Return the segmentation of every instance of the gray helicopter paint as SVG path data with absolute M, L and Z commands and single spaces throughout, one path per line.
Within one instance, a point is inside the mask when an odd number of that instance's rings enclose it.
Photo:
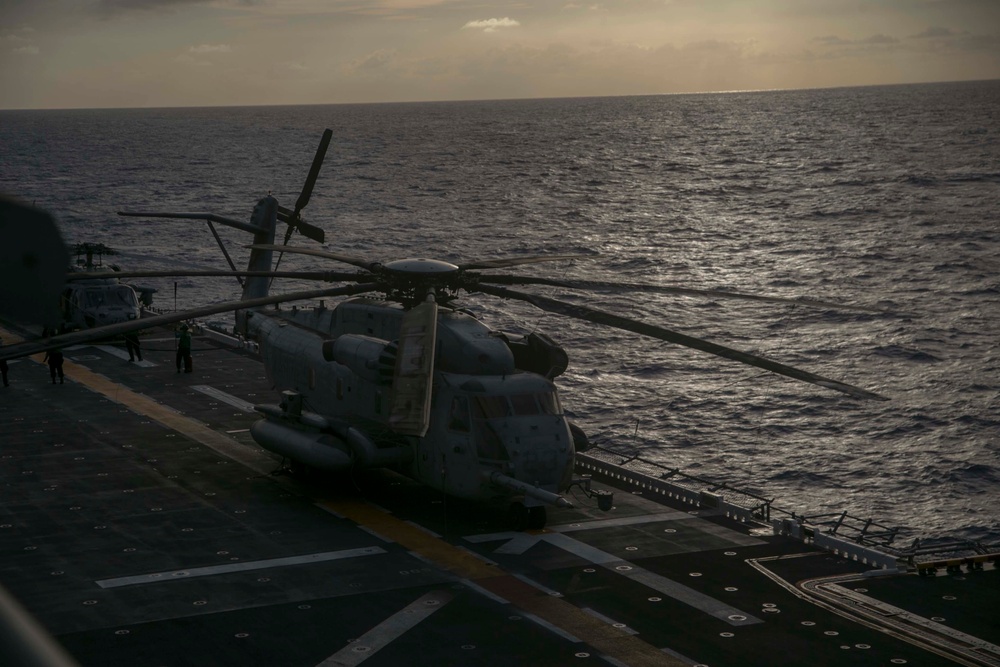
M 279 391 L 292 390 L 302 395 L 304 408 L 376 431 L 387 429 L 390 385 L 357 376 L 350 366 L 376 365 L 377 359 L 361 359 L 350 365 L 325 360 L 322 342 L 347 333 L 389 342 L 395 338 L 404 310 L 396 305 L 368 299 L 352 299 L 333 309 L 298 309 L 252 313 L 247 320 L 248 332 L 262 342 L 261 350 L 270 383 Z M 441 309 L 438 333 L 439 350 L 432 410 L 437 414 L 424 438 L 405 437 L 414 450 L 412 461 L 404 472 L 435 487 L 465 497 L 493 496 L 488 483 L 479 472 L 484 468 L 475 443 L 475 431 L 449 429 L 449 408 L 457 396 L 505 396 L 515 393 L 555 393 L 550 381 L 533 373 L 516 372 L 511 349 L 487 327 L 467 314 Z M 568 483 L 573 461 L 572 438 L 564 416 L 551 414 L 483 419 L 476 428 L 493 429 L 511 458 L 494 463 L 495 469 L 548 491 L 557 492 Z M 375 355 L 375 346 L 358 346 L 359 354 Z

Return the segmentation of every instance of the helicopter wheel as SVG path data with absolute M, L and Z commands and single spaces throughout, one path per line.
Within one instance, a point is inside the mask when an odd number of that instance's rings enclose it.
M 547 512 L 545 506 L 535 506 L 528 509 L 527 528 L 533 530 L 539 530 L 545 527 L 547 519 Z
M 516 531 L 522 531 L 528 528 L 529 522 L 529 510 L 522 502 L 512 502 L 509 507 L 508 512 L 508 520 L 511 528 Z

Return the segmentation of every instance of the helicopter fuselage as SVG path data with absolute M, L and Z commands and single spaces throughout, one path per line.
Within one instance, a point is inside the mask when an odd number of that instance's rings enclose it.
M 72 282 L 62 294 L 62 312 L 65 323 L 73 328 L 89 328 L 119 323 L 137 319 L 141 316 L 140 302 L 135 290 L 131 286 L 110 278 L 96 278 Z
M 316 467 L 336 470 L 361 464 L 385 465 L 449 494 L 470 499 L 523 496 L 525 506 L 552 503 L 571 481 L 575 451 L 572 432 L 560 405 L 554 384 L 541 374 L 517 368 L 513 351 L 505 338 L 465 312 L 442 308 L 438 317 L 438 333 L 429 430 L 423 437 L 398 435 L 389 427 L 388 414 L 396 342 L 405 310 L 396 304 L 363 298 L 346 301 L 336 307 L 254 312 L 248 319 L 247 333 L 257 339 L 271 384 L 294 398 L 295 406 L 273 407 L 252 434 L 263 447 Z

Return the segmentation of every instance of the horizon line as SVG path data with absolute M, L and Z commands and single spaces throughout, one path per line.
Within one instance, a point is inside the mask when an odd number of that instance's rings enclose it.
M 947 84 L 1000 82 L 1000 77 L 989 79 L 966 79 L 846 85 L 793 88 L 731 89 L 729 90 L 689 91 L 658 93 L 643 93 L 604 95 L 543 96 L 533 97 L 487 98 L 470 98 L 384 101 L 329 102 L 251 104 L 226 104 L 155 106 L 64 107 L 0 107 L 0 112 L 17 111 L 96 111 L 129 110 L 192 109 L 334 106 L 429 104 L 557 100 L 684 96 L 744 94 L 832 90 L 863 88 L 914 86 Z

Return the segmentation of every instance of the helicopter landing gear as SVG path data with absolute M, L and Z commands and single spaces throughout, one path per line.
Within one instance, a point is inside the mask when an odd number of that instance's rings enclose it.
M 512 529 L 516 531 L 531 530 L 539 530 L 545 527 L 547 519 L 547 512 L 545 506 L 537 506 L 527 507 L 521 502 L 512 502 L 508 511 L 508 519 Z
M 528 509 L 522 502 L 512 502 L 509 507 L 508 512 L 508 521 L 512 529 L 516 531 L 522 531 L 527 528 L 528 518 Z

